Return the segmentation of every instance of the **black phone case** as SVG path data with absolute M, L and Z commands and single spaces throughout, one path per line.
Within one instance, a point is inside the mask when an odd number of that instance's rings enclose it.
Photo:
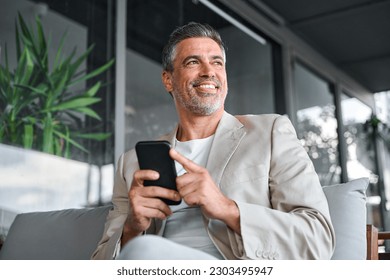
M 169 155 L 169 151 L 171 146 L 168 141 L 141 141 L 136 144 L 135 148 L 139 164 L 140 169 L 149 169 L 157 171 L 160 175 L 159 179 L 153 181 L 147 180 L 144 181 L 144 186 L 159 186 L 175 190 L 177 190 L 176 185 L 176 179 L 177 175 L 174 161 Z M 178 205 L 182 201 L 174 201 L 161 198 L 163 201 L 169 205 Z

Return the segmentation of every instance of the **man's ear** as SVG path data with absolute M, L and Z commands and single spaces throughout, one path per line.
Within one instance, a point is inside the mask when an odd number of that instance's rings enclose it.
M 167 71 L 163 71 L 162 74 L 162 81 L 164 85 L 165 88 L 169 93 L 173 91 L 172 79 L 172 75 L 171 73 Z

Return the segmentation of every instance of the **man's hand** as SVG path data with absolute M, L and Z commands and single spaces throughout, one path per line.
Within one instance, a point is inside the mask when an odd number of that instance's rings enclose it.
M 181 155 L 172 148 L 170 151 L 170 156 L 175 160 L 180 163 L 187 172 L 176 179 L 176 184 L 180 195 L 188 205 L 192 206 L 194 205 L 198 205 L 206 216 L 213 219 L 218 219 L 222 221 L 233 230 L 238 233 L 240 233 L 240 215 L 238 207 L 235 202 L 224 195 L 214 182 L 207 170 Z
M 156 180 L 159 176 L 158 172 L 151 170 L 139 170 L 134 173 L 130 190 L 128 193 L 130 208 L 130 212 L 124 225 L 122 237 L 122 246 L 129 240 L 138 235 L 149 228 L 152 218 L 165 219 L 172 214 L 172 213 L 168 205 L 163 202 L 159 197 L 176 201 L 180 200 L 180 196 L 178 192 L 163 187 L 153 186 L 144 187 L 143 184 L 144 180 Z

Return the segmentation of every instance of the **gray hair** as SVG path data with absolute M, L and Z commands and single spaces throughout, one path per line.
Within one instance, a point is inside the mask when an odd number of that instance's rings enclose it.
M 162 65 L 164 70 L 171 72 L 173 71 L 173 61 L 176 55 L 176 46 L 182 41 L 186 39 L 193 38 L 206 37 L 211 39 L 215 41 L 220 47 L 222 51 L 224 59 L 226 60 L 225 47 L 220 35 L 214 28 L 207 24 L 203 24 L 191 22 L 183 26 L 176 28 L 171 34 L 168 41 L 163 50 L 162 55 Z

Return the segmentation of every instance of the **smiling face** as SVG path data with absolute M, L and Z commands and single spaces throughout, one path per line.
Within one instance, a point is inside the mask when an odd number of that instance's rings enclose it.
M 183 40 L 176 47 L 172 73 L 164 70 L 163 75 L 163 82 L 167 91 L 171 93 L 175 101 L 176 107 L 179 112 L 185 112 L 203 116 L 207 116 L 219 111 L 223 111 L 228 88 L 224 54 L 218 44 L 213 39 L 200 37 L 202 38 L 191 38 Z

